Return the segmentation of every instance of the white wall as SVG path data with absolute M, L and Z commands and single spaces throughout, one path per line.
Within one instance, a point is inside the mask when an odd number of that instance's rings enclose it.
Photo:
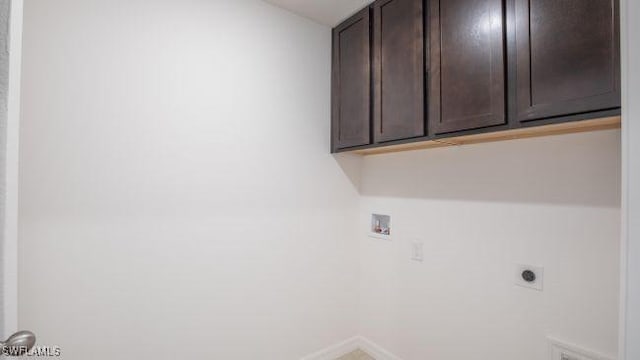
M 7 106 L 9 82 L 9 55 L 10 38 L 9 34 L 10 20 L 10 0 L 0 0 L 0 259 L 3 259 L 5 238 L 4 233 L 5 206 L 6 200 L 6 149 L 7 127 Z M 4 287 L 0 285 L 0 323 L 4 324 Z M 3 279 L 4 270 L 2 266 L 3 261 L 0 260 L 0 279 Z M 3 335 L 3 325 L 0 329 L 0 339 Z
M 366 157 L 362 169 L 361 234 L 361 254 L 360 333 L 405 360 L 437 359 L 442 360 L 489 359 L 500 360 L 540 360 L 548 358 L 547 335 L 613 357 L 617 354 L 620 215 L 620 131 L 611 131 L 522 140 Z M 544 266 L 544 292 L 537 292 L 514 285 L 516 263 Z M 378 240 L 365 235 L 371 211 L 392 214 L 392 241 Z M 411 262 L 411 242 L 415 240 L 424 241 L 424 263 Z
M 362 160 L 329 154 L 330 30 L 255 0 L 26 0 L 20 178 L 20 327 L 36 331 L 40 344 L 61 345 L 65 359 L 168 359 L 197 357 L 219 359 L 293 359 L 360 333 L 408 360 L 508 359 L 537 360 L 545 358 L 547 334 L 610 355 L 616 355 L 620 218 L 620 133 L 611 131 L 368 157 Z M 540 293 L 513 286 L 513 262 L 545 266 L 545 290 Z M 394 242 L 370 239 L 364 233 L 371 210 L 393 214 Z M 411 240 L 425 241 L 425 262 L 409 261 Z
M 257 0 L 26 0 L 25 7 L 20 179 L 19 326 L 37 332 L 40 345 L 60 345 L 65 359 L 294 359 L 356 334 L 357 260 L 354 221 L 357 216 L 357 189 L 341 167 L 351 167 L 348 157 L 337 162 L 329 153 L 330 69 L 330 30 Z
M 635 36 L 640 30 L 640 25 L 636 19 L 640 18 L 640 2 L 632 0 L 622 0 L 621 22 L 622 26 L 623 94 L 623 179 L 624 185 L 623 200 L 623 257 L 622 277 L 624 297 L 622 301 L 621 327 L 623 335 L 621 341 L 621 347 L 625 354 L 624 359 L 631 360 L 640 359 L 640 190 L 638 186 L 640 182 L 640 127 L 637 122 L 640 117 L 640 70 L 637 65 L 640 61 L 640 45 Z
M 0 150 L 2 161 L 0 168 L 2 187 L 1 202 L 2 212 L 0 219 L 2 226 L 2 235 L 0 265 L 2 273 L 1 295 L 2 299 L 2 323 L 0 331 L 0 337 L 4 338 L 17 330 L 17 257 L 18 173 L 18 153 L 20 102 L 22 23 L 22 14 L 23 4 L 22 0 L 8 0 L 3 2 L 3 32 L 3 36 L 6 40 L 2 43 L 3 59 L 2 65 L 4 72 L 2 84 L 4 92 L 3 97 L 5 101 L 2 120 L 2 143 Z

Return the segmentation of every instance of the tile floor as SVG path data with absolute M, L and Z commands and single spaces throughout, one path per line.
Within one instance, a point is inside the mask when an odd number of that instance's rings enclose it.
M 365 352 L 361 350 L 357 350 L 353 352 L 345 355 L 335 360 L 375 360 L 374 358 L 370 356 Z

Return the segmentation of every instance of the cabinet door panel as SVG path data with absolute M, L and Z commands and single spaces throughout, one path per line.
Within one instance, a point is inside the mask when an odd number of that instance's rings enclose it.
M 332 110 L 332 146 L 333 150 L 368 144 L 370 143 L 370 32 L 369 9 L 367 8 L 346 21 L 333 30 Z
M 505 107 L 505 66 L 504 51 L 505 33 L 503 0 L 431 0 L 430 5 L 431 42 L 430 103 L 429 123 L 434 133 L 439 134 L 503 124 L 506 122 Z
M 424 105 L 425 101 L 424 94 L 424 40 L 423 21 L 424 21 L 422 0 L 379 0 L 373 4 L 373 70 L 374 92 L 373 102 L 374 106 L 374 142 L 380 142 L 410 138 L 425 135 Z
M 516 22 L 517 112 L 519 121 L 524 121 L 620 107 L 619 29 L 617 0 L 516 0 Z

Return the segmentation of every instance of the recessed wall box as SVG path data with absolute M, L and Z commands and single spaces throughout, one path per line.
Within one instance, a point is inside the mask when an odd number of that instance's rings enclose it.
M 371 222 L 370 227 L 369 236 L 383 239 L 387 240 L 391 240 L 391 215 L 374 214 L 371 215 Z

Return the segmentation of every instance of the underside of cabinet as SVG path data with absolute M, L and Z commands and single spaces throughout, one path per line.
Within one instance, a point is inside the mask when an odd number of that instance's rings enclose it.
M 585 132 L 613 129 L 618 129 L 621 125 L 621 120 L 620 116 L 613 116 L 594 119 L 568 122 L 523 128 L 476 134 L 430 140 L 366 149 L 354 150 L 353 153 L 364 155 L 371 155 L 433 148 L 451 146 L 457 146 L 490 142 L 546 136 Z

